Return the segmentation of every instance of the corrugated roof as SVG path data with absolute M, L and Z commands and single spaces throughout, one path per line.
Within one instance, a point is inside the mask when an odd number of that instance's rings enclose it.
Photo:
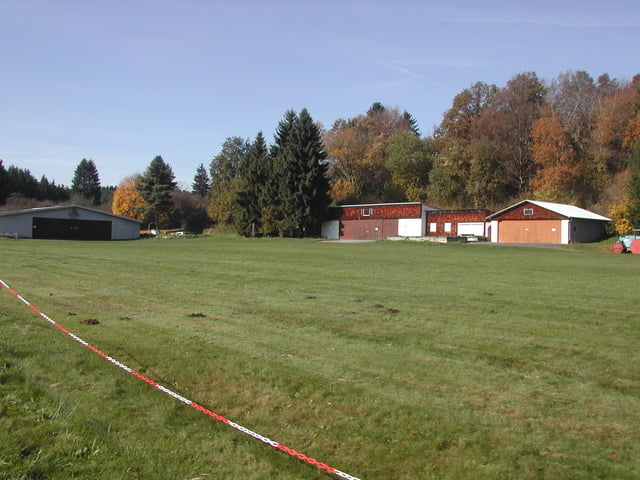
M 568 218 L 574 218 L 603 221 L 612 221 L 611 219 L 579 207 L 571 205 L 558 203 L 532 200 L 524 200 L 493 214 L 487 217 L 488 218 L 496 217 L 507 211 L 526 203 L 530 203 Z

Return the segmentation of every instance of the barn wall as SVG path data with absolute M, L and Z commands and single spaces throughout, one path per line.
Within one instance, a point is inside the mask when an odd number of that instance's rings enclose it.
M 426 236 L 458 236 L 458 223 L 477 223 L 481 222 L 484 224 L 486 217 L 492 212 L 482 209 L 473 209 L 469 210 L 453 210 L 431 211 L 427 212 L 426 227 Z M 446 232 L 445 225 L 450 224 L 451 230 Z M 435 231 L 433 228 L 432 224 L 435 224 Z
M 561 220 L 567 218 L 557 213 L 552 212 L 539 206 L 526 202 L 525 203 L 515 206 L 511 209 L 506 211 L 498 216 L 492 218 L 495 220 Z M 525 208 L 526 209 L 534 210 L 532 215 L 524 215 Z
M 112 240 L 125 240 L 138 239 L 140 236 L 140 224 L 122 219 L 114 218 L 112 224 Z
M 31 221 L 32 215 L 11 215 L 9 216 L 4 216 L 0 217 L 0 233 L 7 233 L 12 234 L 16 233 L 21 238 L 32 238 L 32 223 Z
M 384 240 L 391 236 L 398 236 L 398 219 L 364 219 L 362 220 L 354 220 L 341 222 L 341 234 L 340 238 L 347 240 Z
M 599 241 L 607 237 L 605 222 L 585 219 L 573 219 L 569 222 L 570 238 L 571 243 L 586 243 Z
M 363 205 L 345 206 L 339 207 L 342 209 L 341 220 L 359 220 L 410 218 L 422 218 L 422 204 L 418 203 L 411 203 L 409 204 L 381 204 Z

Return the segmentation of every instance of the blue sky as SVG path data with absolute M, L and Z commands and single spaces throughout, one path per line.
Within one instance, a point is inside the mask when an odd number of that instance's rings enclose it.
M 269 142 L 286 109 L 307 110 L 328 129 L 335 120 L 364 113 L 374 101 L 412 113 L 424 135 L 430 135 L 455 95 L 478 80 L 502 86 L 517 73 L 534 71 L 547 82 L 570 70 L 587 70 L 595 79 L 602 73 L 627 81 L 640 72 L 640 4 L 637 0 L 439 1 L 373 1 L 115 0 L 0 0 L 0 160 L 69 186 L 76 166 L 83 157 L 95 160 L 103 185 L 115 185 L 128 175 L 143 171 L 156 155 L 163 155 L 183 187 L 189 189 L 198 164 L 208 165 L 228 136 L 254 137 L 261 130 Z

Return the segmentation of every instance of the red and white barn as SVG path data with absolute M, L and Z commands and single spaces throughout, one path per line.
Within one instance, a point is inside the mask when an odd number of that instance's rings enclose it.
M 496 243 L 548 243 L 555 244 L 586 243 L 600 240 L 606 237 L 606 224 L 612 220 L 603 216 L 575 206 L 549 202 L 524 200 L 486 217 L 490 224 L 490 241 Z
M 419 202 L 407 202 L 403 203 L 393 203 L 346 205 L 330 208 L 330 219 L 322 223 L 322 236 L 329 239 L 352 240 L 385 240 L 390 237 L 417 237 L 424 236 L 427 212 L 436 210 Z

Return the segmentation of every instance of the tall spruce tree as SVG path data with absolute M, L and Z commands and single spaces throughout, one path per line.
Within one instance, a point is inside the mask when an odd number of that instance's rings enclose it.
M 268 203 L 265 193 L 265 188 L 269 174 L 269 163 L 268 150 L 262 132 L 258 132 L 254 142 L 250 145 L 247 155 L 242 160 L 239 166 L 239 171 L 241 179 L 241 188 L 238 194 L 237 202 L 239 206 L 239 211 L 236 220 L 236 229 L 241 235 L 250 236 L 262 231 L 262 210 Z
M 326 155 L 318 126 L 314 122 L 307 110 L 303 109 L 294 121 L 284 150 L 282 180 L 282 207 L 283 221 L 288 235 L 302 237 L 320 234 L 320 226 L 330 202 L 329 192 L 330 188 L 327 173 Z
M 265 188 L 264 196 L 268 199 L 268 204 L 263 208 L 262 217 L 262 227 L 266 234 L 276 234 L 283 237 L 286 233 L 286 229 L 284 224 L 283 209 L 283 196 L 284 198 L 283 181 L 286 163 L 285 159 L 292 129 L 297 117 L 296 111 L 288 110 L 278 125 L 274 137 L 274 143 L 271 147 L 270 152 L 270 171 Z
M 640 138 L 635 141 L 633 150 L 629 159 L 629 163 L 630 175 L 628 185 L 628 189 L 630 201 L 630 220 L 632 227 L 637 229 L 640 228 Z
M 99 176 L 97 168 L 93 160 L 82 159 L 75 171 L 71 187 L 72 193 L 80 196 L 88 201 L 92 205 L 99 205 L 101 200 L 101 188 Z
M 161 156 L 156 156 L 139 179 L 136 188 L 146 204 L 138 208 L 139 212 L 148 220 L 156 223 L 157 228 L 159 228 L 168 221 L 173 206 L 172 195 L 177 186 L 173 172 L 170 166 L 165 162 Z
M 3 164 L 3 162 L 0 158 L 0 204 L 4 204 L 10 192 L 7 172 Z
M 210 189 L 211 185 L 209 177 L 207 170 L 202 163 L 198 167 L 193 181 L 192 188 L 192 193 L 199 195 L 202 197 L 206 197 Z

